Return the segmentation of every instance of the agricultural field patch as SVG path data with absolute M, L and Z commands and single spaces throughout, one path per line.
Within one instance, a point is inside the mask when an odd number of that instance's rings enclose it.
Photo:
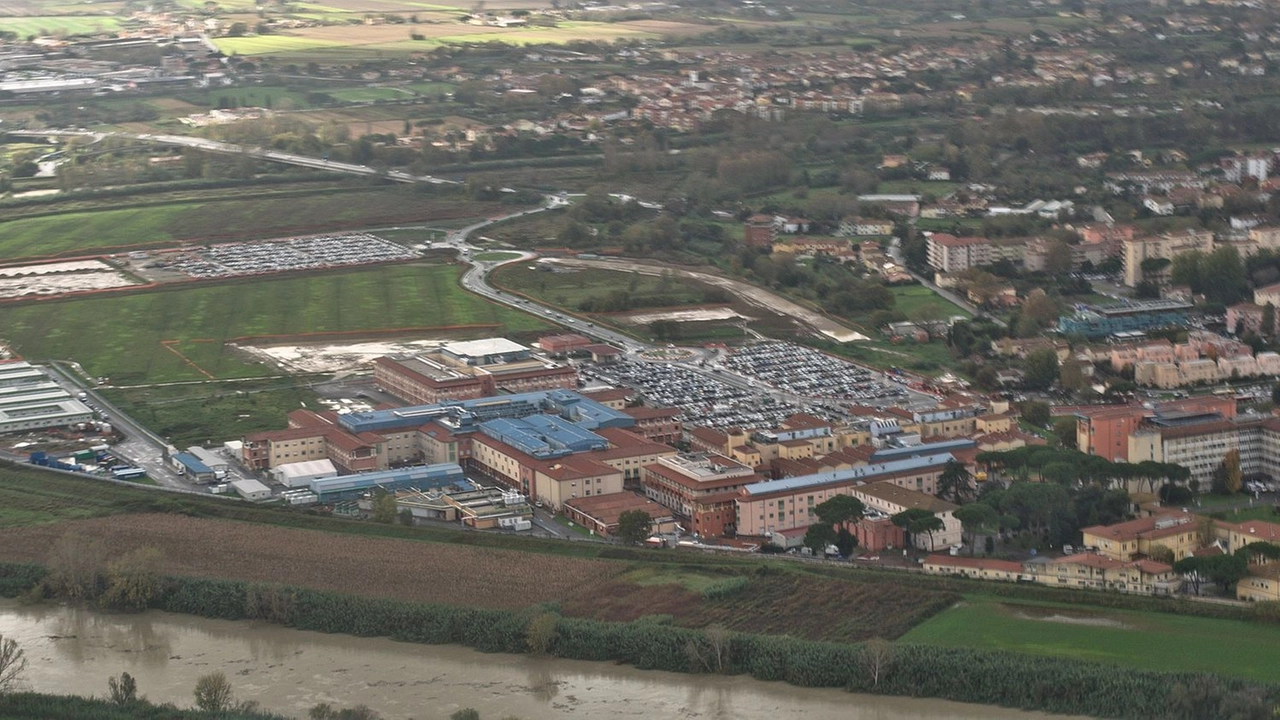
M 165 553 L 161 571 L 169 574 L 287 584 L 328 591 L 421 602 L 513 609 L 572 596 L 625 570 L 625 564 L 598 560 L 540 556 L 500 549 L 355 536 L 336 537 L 326 532 L 163 514 L 138 514 L 123 522 L 110 519 L 92 519 L 0 530 L 0 559 L 13 562 L 43 562 L 56 539 L 68 534 L 89 537 L 105 546 L 113 556 L 144 547 L 156 547 Z
M 651 39 L 666 35 L 689 36 L 709 31 L 708 26 L 670 21 L 641 21 L 610 23 L 579 21 L 560 22 L 557 27 L 514 27 L 508 28 L 468 25 L 453 21 L 451 16 L 442 16 L 439 22 L 411 24 L 359 25 L 344 24 L 304 28 L 286 34 L 219 38 L 214 41 L 223 53 L 243 55 L 286 54 L 317 51 L 349 54 L 353 50 L 415 51 L 428 49 L 435 45 L 495 41 L 515 45 L 563 44 L 575 41 L 613 41 L 623 39 Z M 422 40 L 411 39 L 412 33 L 421 36 Z M 326 6 L 326 12 L 338 10 Z
M 23 38 L 30 36 L 49 36 L 90 34 L 115 31 L 121 27 L 121 20 L 117 17 L 93 15 L 86 16 L 76 15 L 6 17 L 0 25 L 7 31 L 14 32 Z
M 458 283 L 458 267 L 412 264 L 333 272 L 250 279 L 197 286 L 176 286 L 138 294 L 53 301 L 7 308 L 0 315 L 0 336 L 28 358 L 75 358 L 93 375 L 109 377 L 116 384 L 261 376 L 277 373 L 273 367 L 251 362 L 224 344 L 267 335 L 298 338 L 305 333 L 364 335 L 401 329 L 421 336 L 427 328 L 461 325 L 491 326 L 491 334 L 538 332 L 550 327 L 534 316 L 498 305 L 463 290 Z
M 218 38 L 215 43 L 219 50 L 225 54 L 247 56 L 269 54 L 278 54 L 324 48 L 337 48 L 345 46 L 341 41 L 291 35 L 265 35 L 261 36 L 235 37 Z
M 727 576 L 692 571 L 648 569 L 626 573 L 592 593 L 590 598 L 578 597 L 564 603 L 566 613 L 613 621 L 631 621 L 647 615 L 671 615 L 676 624 L 692 627 L 720 624 L 732 630 L 787 635 L 813 640 L 854 642 L 875 637 L 896 638 L 927 618 L 954 603 L 960 596 L 949 592 L 905 588 L 890 580 L 880 579 L 870 582 L 821 578 L 793 572 L 755 573 L 738 589 L 722 597 L 709 598 L 703 593 Z M 910 593 L 912 602 L 901 602 Z
M 1160 613 L 1003 601 L 990 598 L 972 597 L 915 627 L 901 639 L 905 642 L 982 649 L 991 649 L 1109 663 L 1126 667 L 1166 671 L 1194 671 L 1222 673 L 1267 682 L 1280 682 L 1280 628 L 1270 625 Z
M 135 246 L 167 245 L 186 240 L 206 240 L 221 241 L 305 234 L 427 220 L 472 218 L 497 214 L 504 206 L 455 198 L 437 198 L 415 195 L 402 188 L 356 189 L 305 196 L 265 197 L 239 197 L 205 202 L 193 201 L 126 209 L 103 209 L 20 218 L 0 222 L 0 260 L 75 254 Z

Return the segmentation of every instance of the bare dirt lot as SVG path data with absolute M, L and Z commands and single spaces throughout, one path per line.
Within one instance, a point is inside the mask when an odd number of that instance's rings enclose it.
M 98 259 L 0 267 L 0 298 L 51 295 L 97 290 L 134 285 L 138 282 Z
M 696 272 L 679 268 L 649 264 L 637 261 L 617 259 L 586 260 L 574 258 L 552 258 L 545 262 L 568 267 L 601 268 L 625 272 L 655 275 L 670 272 L 676 276 L 695 280 L 728 290 L 751 305 L 787 315 L 819 333 L 841 342 L 863 341 L 869 338 L 816 311 L 751 284 L 707 273 Z
M 0 560 L 44 563 L 54 542 L 68 532 L 98 539 L 114 557 L 140 547 L 156 547 L 164 553 L 164 573 L 296 585 L 322 590 L 424 602 L 517 609 L 540 602 L 570 597 L 623 571 L 625 564 L 597 560 L 533 555 L 506 550 L 356 536 L 173 515 L 141 514 L 0 530 Z
M 259 347 L 243 345 L 242 350 L 293 372 L 308 373 L 330 373 L 359 370 L 379 356 L 416 353 L 437 347 L 448 340 L 435 340 L 399 340 L 375 341 L 341 344 L 280 345 Z

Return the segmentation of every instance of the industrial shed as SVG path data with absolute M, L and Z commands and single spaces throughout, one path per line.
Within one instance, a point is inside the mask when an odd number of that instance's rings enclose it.
M 211 451 L 199 446 L 188 447 L 186 452 L 195 457 L 216 473 L 225 474 L 229 468 L 229 464 L 227 460 Z
M 272 495 L 270 489 L 259 481 L 252 479 L 245 479 L 232 482 L 231 486 L 240 496 L 249 501 L 258 501 L 269 500 Z
M 466 480 L 461 467 L 453 462 L 334 477 L 311 481 L 310 488 L 322 503 L 356 498 L 369 491 L 379 489 L 389 492 L 405 489 L 430 490 L 465 484 Z
M 175 469 L 193 482 L 198 483 L 214 482 L 217 478 L 217 473 L 202 462 L 196 457 L 189 453 L 178 453 L 172 456 L 172 463 Z
M 336 477 L 338 473 L 332 461 L 325 459 L 282 464 L 271 470 L 271 475 L 275 481 L 289 488 L 309 488 L 312 481 Z

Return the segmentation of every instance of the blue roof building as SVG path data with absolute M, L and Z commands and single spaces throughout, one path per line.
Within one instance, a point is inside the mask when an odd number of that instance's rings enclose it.
M 368 412 L 341 415 L 338 422 L 353 434 L 417 427 L 432 421 L 439 421 L 456 434 L 479 431 L 481 423 L 498 419 L 526 418 L 549 413 L 556 415 L 588 431 L 603 428 L 625 428 L 634 426 L 635 420 L 631 416 L 571 391 L 558 389 L 504 396 L 490 397 Z
M 1193 306 L 1184 302 L 1161 300 L 1159 301 L 1137 302 L 1103 306 L 1088 306 L 1079 310 L 1073 315 L 1064 315 L 1059 318 L 1058 332 L 1068 335 L 1081 335 L 1091 338 L 1107 337 L 1114 334 L 1148 330 L 1164 327 L 1185 327 L 1189 322 L 1189 312 Z
M 180 471 L 189 478 L 197 482 L 212 480 L 216 478 L 216 472 L 193 455 L 185 452 L 173 454 L 172 460 Z
M 379 489 L 389 492 L 404 489 L 426 490 L 456 486 L 470 489 L 470 483 L 465 479 L 462 468 L 454 463 L 441 463 L 433 465 L 419 466 L 311 480 L 309 487 L 321 503 L 355 498 L 371 490 Z

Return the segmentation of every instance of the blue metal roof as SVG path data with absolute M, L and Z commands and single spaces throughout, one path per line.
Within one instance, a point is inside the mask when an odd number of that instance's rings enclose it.
M 872 463 L 897 460 L 924 455 L 944 453 L 949 453 L 955 450 L 967 449 L 976 447 L 976 441 L 969 439 L 955 439 L 945 441 L 909 446 L 882 449 L 875 452 L 870 459 Z
M 557 416 L 547 415 L 533 415 L 525 418 L 491 420 L 480 424 L 480 431 L 489 436 L 537 458 L 553 458 L 584 451 L 606 449 L 609 445 L 605 439 Z
M 856 467 L 849 469 L 781 479 L 746 485 L 744 489 L 748 495 L 762 495 L 780 491 L 804 489 L 828 484 L 848 482 L 852 480 L 875 481 L 879 476 L 914 471 L 942 465 L 954 457 L 949 453 L 941 453 Z
M 414 483 L 429 483 L 441 486 L 465 480 L 462 468 L 455 463 L 439 463 L 434 465 L 418 466 L 312 480 L 309 484 L 311 491 L 319 495 L 329 494 L 368 489 L 378 486 Z
M 187 471 L 196 474 L 214 474 L 213 470 L 193 455 L 189 453 L 182 452 L 174 455 L 173 458 L 185 467 Z
M 520 418 L 552 412 L 589 430 L 605 427 L 632 427 L 636 421 L 628 415 L 569 390 L 552 390 L 458 401 L 452 401 L 387 410 L 346 414 L 339 416 L 339 423 L 353 433 L 415 427 L 437 419 L 449 421 L 456 432 L 471 432 L 477 430 L 480 423 L 501 418 Z

